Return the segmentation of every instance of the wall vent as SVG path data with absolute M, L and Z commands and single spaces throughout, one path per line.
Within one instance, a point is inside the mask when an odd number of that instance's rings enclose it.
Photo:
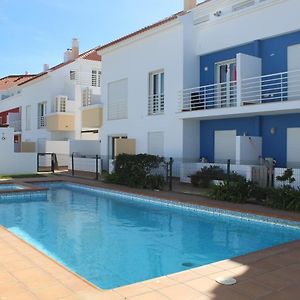
M 206 16 L 201 16 L 194 20 L 194 25 L 198 25 L 199 24 L 204 23 L 210 20 L 210 16 L 208 15 L 204 15 Z
M 232 11 L 234 12 L 239 11 L 246 8 L 254 5 L 255 4 L 255 0 L 245 0 L 247 1 L 243 1 L 237 4 L 232 6 Z

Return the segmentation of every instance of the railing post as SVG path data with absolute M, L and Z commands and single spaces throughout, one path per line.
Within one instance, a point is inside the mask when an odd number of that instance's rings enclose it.
M 39 159 L 40 153 L 37 153 L 37 172 L 39 172 L 40 171 L 39 166 Z
M 72 162 L 72 176 L 74 176 L 74 153 L 72 153 L 72 160 L 71 158 Z
M 55 154 L 53 153 L 51 153 L 51 172 L 54 173 L 55 173 L 55 161 L 54 163 L 55 158 Z
M 172 191 L 173 187 L 173 181 L 172 183 L 173 173 L 173 163 L 174 161 L 172 157 L 170 157 L 169 168 L 169 191 Z
M 229 184 L 230 180 L 230 175 L 231 171 L 230 166 L 231 168 L 231 161 L 232 160 L 228 159 L 227 164 L 227 184 Z
M 99 157 L 100 156 L 96 155 L 96 180 L 100 179 L 99 178 L 99 166 L 98 165 Z

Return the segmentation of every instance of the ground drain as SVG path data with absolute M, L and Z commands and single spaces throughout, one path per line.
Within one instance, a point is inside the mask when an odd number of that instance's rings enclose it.
M 190 262 L 186 262 L 182 263 L 182 266 L 186 267 L 190 267 L 194 266 L 194 264 Z
M 235 278 L 229 277 L 219 277 L 215 279 L 217 283 L 224 285 L 233 285 L 237 283 L 237 280 Z

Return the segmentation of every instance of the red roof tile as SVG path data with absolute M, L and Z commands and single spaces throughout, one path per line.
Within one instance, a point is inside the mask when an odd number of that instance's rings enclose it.
M 35 75 L 11 75 L 1 78 L 0 79 L 0 91 L 3 91 L 20 84 L 23 82 L 27 81 L 27 80 L 35 77 L 37 75 L 33 74 Z

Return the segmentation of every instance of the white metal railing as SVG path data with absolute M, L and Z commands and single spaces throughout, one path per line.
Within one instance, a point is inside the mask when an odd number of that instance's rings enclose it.
M 296 100 L 300 100 L 300 70 L 294 70 L 296 71 L 283 72 L 248 78 L 226 83 L 214 84 L 187 89 L 179 92 L 179 112 L 220 108 L 229 107 L 244 106 L 254 104 L 261 104 Z
M 47 121 L 46 116 L 39 116 L 38 121 L 38 128 L 42 128 L 46 127 Z
M 157 94 L 153 95 L 149 95 L 148 100 L 148 115 L 153 115 L 160 114 L 164 113 L 164 94 Z
M 235 107 L 237 104 L 237 94 L 236 81 L 232 81 L 224 83 L 214 84 L 187 89 L 184 90 L 179 93 L 179 111 L 189 111 L 211 109 L 216 108 Z
M 261 104 L 265 103 L 286 101 L 291 100 L 300 100 L 300 70 L 295 70 L 297 71 L 293 71 L 271 74 L 262 76 L 243 79 L 241 85 L 241 105 Z

